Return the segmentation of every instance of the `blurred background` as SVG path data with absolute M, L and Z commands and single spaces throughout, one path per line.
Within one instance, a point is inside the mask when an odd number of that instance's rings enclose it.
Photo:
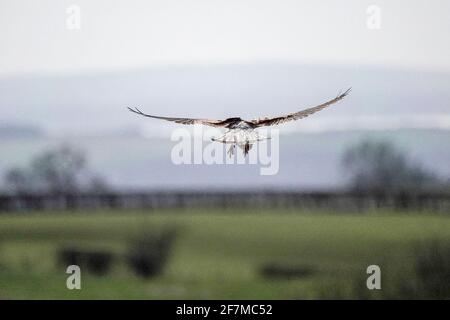
M 117 299 L 295 299 L 450 298 L 450 41 L 450 3 L 444 0 L 420 1 L 346 1 L 345 6 L 335 1 L 145 1 L 110 1 L 0 0 L 0 298 Z M 258 164 L 228 165 L 175 165 L 171 160 L 171 133 L 179 125 L 138 117 L 125 109 L 133 106 L 153 115 L 210 118 L 278 116 L 325 102 L 350 86 L 354 89 L 344 101 L 306 119 L 280 126 L 280 167 L 277 176 L 261 176 Z M 72 264 L 81 265 L 82 290 L 66 289 L 66 267 Z M 367 266 L 379 265 L 382 273 L 382 290 L 366 289 Z

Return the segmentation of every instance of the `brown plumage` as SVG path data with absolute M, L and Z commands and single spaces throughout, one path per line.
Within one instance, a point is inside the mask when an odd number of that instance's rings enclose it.
M 338 94 L 335 98 L 317 106 L 306 109 L 296 112 L 288 114 L 283 116 L 270 118 L 251 120 L 251 123 L 257 127 L 266 126 L 276 125 L 291 121 L 302 119 L 319 111 L 341 100 L 351 92 L 351 87 L 343 93 Z
M 186 125 L 200 124 L 215 127 L 222 127 L 230 129 L 253 129 L 259 127 L 276 125 L 305 118 L 341 100 L 351 92 L 351 87 L 343 93 L 338 94 L 335 98 L 317 106 L 306 109 L 296 112 L 281 116 L 269 118 L 256 119 L 248 121 L 244 120 L 239 117 L 228 118 L 224 120 L 189 118 L 166 117 L 150 115 L 142 112 L 137 108 L 127 108 L 132 112 L 147 117 L 164 120 Z
M 237 144 L 242 149 L 245 155 L 247 155 L 251 148 L 253 143 L 263 140 L 268 139 L 267 137 L 261 138 L 255 129 L 259 127 L 276 125 L 305 118 L 341 100 L 348 95 L 351 90 L 351 87 L 343 93 L 338 94 L 335 98 L 328 101 L 317 106 L 282 116 L 250 120 L 244 120 L 239 117 L 228 118 L 224 120 L 189 118 L 166 117 L 149 115 L 144 113 L 137 108 L 127 108 L 132 112 L 147 117 L 164 120 L 186 125 L 199 124 L 215 127 L 221 127 L 229 129 L 225 134 L 218 138 L 211 139 L 218 142 L 231 144 L 229 155 L 232 156 L 234 152 L 234 148 Z

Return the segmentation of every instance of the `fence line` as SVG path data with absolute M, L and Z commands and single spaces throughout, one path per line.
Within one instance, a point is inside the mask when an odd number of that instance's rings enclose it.
M 43 210 L 71 210 L 94 209 L 151 209 L 174 208 L 218 208 L 222 209 L 237 208 L 277 208 L 322 209 L 360 211 L 381 208 L 409 210 L 444 212 L 450 213 L 450 194 L 430 193 L 401 193 L 387 194 L 336 192 L 309 192 L 241 191 L 231 191 L 217 192 L 213 191 L 199 192 L 166 191 L 168 192 L 111 193 L 93 194 L 66 194 L 62 195 L 44 194 L 0 195 L 0 212 L 19 212 Z

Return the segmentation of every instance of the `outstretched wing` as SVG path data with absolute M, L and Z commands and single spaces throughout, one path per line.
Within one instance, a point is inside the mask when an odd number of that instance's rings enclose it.
M 302 119 L 319 111 L 339 101 L 349 94 L 351 87 L 343 93 L 338 94 L 335 98 L 324 103 L 320 105 L 313 107 L 297 112 L 288 114 L 284 116 L 269 118 L 251 120 L 250 122 L 254 124 L 257 127 L 264 126 L 268 126 L 280 124 L 290 121 L 294 121 L 297 120 Z
M 137 108 L 132 109 L 128 107 L 129 110 L 134 113 L 147 117 L 164 120 L 173 122 L 186 125 L 201 124 L 216 127 L 221 127 L 225 125 L 224 121 L 222 120 L 203 119 L 187 118 L 166 117 L 149 115 L 144 113 Z

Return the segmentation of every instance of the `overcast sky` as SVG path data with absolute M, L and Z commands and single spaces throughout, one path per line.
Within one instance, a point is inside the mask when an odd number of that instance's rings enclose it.
M 231 63 L 282 62 L 354 65 L 359 64 L 416 69 L 450 71 L 450 0 L 405 0 L 373 1 L 351 0 L 341 1 L 331 0 L 311 1 L 287 0 L 158 0 L 154 1 L 144 0 L 71 0 L 0 0 L 0 75 L 82 72 L 119 70 L 171 64 L 210 64 Z M 367 27 L 368 5 L 377 5 L 381 10 L 381 28 L 373 30 Z M 68 19 L 73 22 L 66 11 L 70 5 L 77 5 L 81 10 L 81 28 L 72 30 L 67 28 Z

